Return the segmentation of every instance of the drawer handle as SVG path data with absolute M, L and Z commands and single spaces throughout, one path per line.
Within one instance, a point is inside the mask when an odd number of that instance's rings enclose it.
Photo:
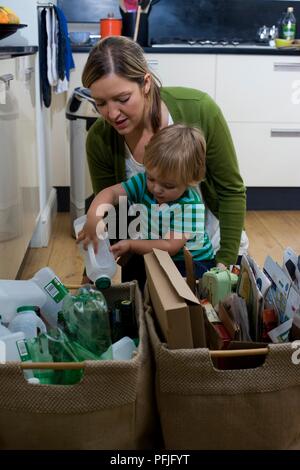
M 25 78 L 26 80 L 30 80 L 31 78 L 31 76 L 34 71 L 34 67 L 27 67 L 25 70 Z
M 274 69 L 274 71 L 296 71 L 300 70 L 300 63 L 298 62 L 276 63 L 276 61 L 273 65 Z
M 271 129 L 270 133 L 271 137 L 300 137 L 300 129 Z
M 5 87 L 7 91 L 10 87 L 10 80 L 11 82 L 14 78 L 14 75 L 9 73 L 10 74 L 5 74 L 0 76 L 0 81 L 4 82 L 5 83 Z
M 158 61 L 157 59 L 148 59 L 147 62 L 149 66 L 157 66 L 159 62 Z

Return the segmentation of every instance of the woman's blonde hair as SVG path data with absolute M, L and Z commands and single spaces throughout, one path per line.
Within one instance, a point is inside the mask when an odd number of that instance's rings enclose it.
M 127 37 L 119 36 L 111 36 L 102 39 L 91 50 L 84 68 L 82 75 L 82 82 L 84 87 L 89 88 L 94 82 L 103 77 L 113 73 L 123 78 L 137 83 L 141 89 L 144 85 L 144 79 L 146 74 L 151 74 L 151 82 L 149 94 L 147 95 L 149 102 L 149 114 L 153 131 L 154 133 L 160 128 L 161 122 L 161 107 L 160 90 L 161 84 L 157 77 L 150 71 L 142 49 L 137 43 Z
M 145 148 L 144 163 L 146 169 L 150 170 L 155 169 L 161 177 L 173 178 L 178 182 L 187 186 L 196 184 L 203 180 L 205 175 L 206 141 L 200 129 L 181 124 L 174 124 L 158 131 L 150 140 L 148 144 Z

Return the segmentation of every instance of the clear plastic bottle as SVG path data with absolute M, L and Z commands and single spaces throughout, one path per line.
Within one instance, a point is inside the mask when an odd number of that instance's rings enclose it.
M 65 333 L 70 340 L 74 341 L 87 350 L 100 357 L 102 353 L 108 349 L 111 344 L 111 335 L 107 302 L 102 292 L 96 290 L 91 287 L 81 287 L 76 296 L 69 296 L 64 300 L 62 314 L 64 320 L 60 323 Z
M 99 239 L 98 246 L 98 252 L 96 256 L 91 242 L 88 246 L 88 250 L 84 250 L 80 242 L 80 247 L 82 254 L 84 257 L 87 276 L 95 283 L 97 288 L 100 289 L 110 287 L 112 278 L 116 272 L 116 262 L 113 255 L 110 250 L 110 244 L 108 236 L 105 240 Z M 86 216 L 82 216 L 74 221 L 74 230 L 77 238 L 79 233 L 82 229 L 86 221 Z
M 288 7 L 287 10 L 282 19 L 281 25 L 282 31 L 282 38 L 285 39 L 290 40 L 294 40 L 296 35 L 296 20 L 293 7 Z

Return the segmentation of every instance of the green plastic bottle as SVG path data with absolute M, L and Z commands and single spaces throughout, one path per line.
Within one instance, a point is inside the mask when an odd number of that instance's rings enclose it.
M 98 357 L 111 346 L 111 334 L 109 322 L 108 309 L 105 298 L 101 292 L 93 289 L 81 288 L 77 296 L 68 296 L 64 299 L 62 313 L 66 326 L 65 331 L 67 335 L 72 334 L 71 341 L 75 342 Z

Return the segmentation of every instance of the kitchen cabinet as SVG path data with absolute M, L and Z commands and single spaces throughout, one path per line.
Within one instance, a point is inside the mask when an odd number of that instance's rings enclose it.
M 161 81 L 163 86 L 181 86 L 199 89 L 208 93 L 211 97 L 215 97 L 216 65 L 216 54 L 172 54 L 146 53 L 145 56 L 150 68 L 158 77 Z
M 163 86 L 183 86 L 196 88 L 207 92 L 219 105 L 229 125 L 237 152 L 241 173 L 247 186 L 260 187 L 300 187 L 299 159 L 300 146 L 300 57 L 296 55 L 217 54 L 203 54 L 146 52 L 145 56 L 151 69 L 161 79 Z M 74 88 L 81 85 L 81 74 L 89 53 L 74 53 L 76 68 L 71 73 L 68 97 Z M 69 168 L 69 141 L 66 151 L 54 153 L 65 158 L 64 167 L 61 160 L 55 165 L 54 180 L 59 181 L 61 185 L 68 184 L 68 179 L 64 177 L 64 168 Z M 61 125 L 59 132 L 66 134 L 65 127 Z
M 251 56 L 219 55 L 217 59 L 216 72 L 216 100 L 222 110 L 229 125 L 237 152 L 241 173 L 247 186 L 260 187 L 300 187 L 299 165 L 300 161 L 300 104 L 297 98 L 297 85 L 300 89 L 300 59 L 296 56 Z
M 279 124 L 275 122 L 261 123 L 229 122 L 229 125 L 239 162 L 240 170 L 247 187 L 300 187 L 300 124 L 296 127 L 291 127 L 291 124 Z
M 35 228 L 39 209 L 39 193 L 35 106 L 35 55 L 15 57 L 0 60 L 0 140 L 1 144 L 0 157 L 0 278 L 15 278 L 22 261 Z

